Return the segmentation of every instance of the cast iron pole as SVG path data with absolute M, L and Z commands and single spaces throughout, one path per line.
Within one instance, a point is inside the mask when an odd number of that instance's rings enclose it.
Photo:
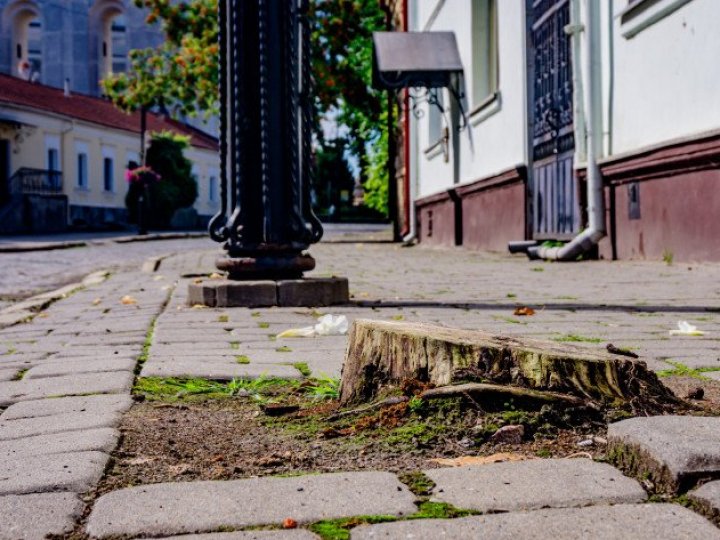
M 221 183 L 221 208 L 210 222 L 209 233 L 215 241 L 222 242 L 227 254 L 216 261 L 218 268 L 228 272 L 231 279 L 280 279 L 301 277 L 303 272 L 314 268 L 316 262 L 305 250 L 322 237 L 322 226 L 310 207 L 311 167 L 310 30 L 306 21 L 308 0 L 219 0 L 220 28 Z

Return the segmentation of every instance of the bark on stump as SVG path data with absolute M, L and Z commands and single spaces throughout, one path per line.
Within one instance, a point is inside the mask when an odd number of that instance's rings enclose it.
M 414 379 L 440 386 L 470 380 L 513 385 L 532 389 L 565 393 L 608 406 L 631 405 L 634 410 L 659 410 L 678 403 L 677 399 L 641 361 L 570 344 L 493 335 L 477 331 L 463 330 L 423 324 L 366 320 L 356 320 L 351 329 L 339 396 L 342 404 L 371 400 L 383 389 L 398 386 L 403 380 Z

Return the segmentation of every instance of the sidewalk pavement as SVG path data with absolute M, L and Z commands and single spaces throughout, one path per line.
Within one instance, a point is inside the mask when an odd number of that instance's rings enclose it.
M 209 242 L 208 250 L 177 254 L 140 270 L 112 275 L 57 300 L 30 321 L 0 330 L 0 407 L 6 407 L 0 418 L 0 539 L 35 538 L 72 531 L 85 509 L 82 496 L 98 482 L 118 441 L 120 416 L 131 406 L 130 390 L 146 336 L 153 325 L 152 342 L 140 376 L 255 377 L 264 374 L 292 378 L 303 376 L 289 363 L 306 362 L 314 374 L 340 375 L 347 338 L 341 337 L 271 341 L 268 337 L 290 327 L 311 325 L 318 313 L 310 308 L 200 309 L 185 305 L 188 283 L 198 275 L 211 273 L 217 252 Z M 623 262 L 546 263 L 460 250 L 405 248 L 389 243 L 323 243 L 311 249 L 318 262 L 314 275 L 347 275 L 354 303 L 321 311 L 365 318 L 430 322 L 497 333 L 574 341 L 586 347 L 603 347 L 608 343 L 633 349 L 655 371 L 703 369 L 705 377 L 720 378 L 720 265 Z M 474 510 L 484 515 L 452 520 L 416 520 L 361 526 L 351 530 L 351 538 L 685 538 L 720 538 L 720 530 L 700 514 L 676 504 L 649 504 L 642 485 L 609 465 L 584 459 L 547 459 L 427 471 L 436 484 L 431 499 Z M 215 533 L 208 536 L 183 536 L 187 539 L 314 538 L 308 530 L 216 532 L 279 524 L 290 514 L 302 525 L 317 520 L 373 514 L 408 516 L 416 511 L 413 494 L 392 473 L 367 471 L 282 478 L 274 477 L 137 486 L 108 493 L 95 501 L 84 528 L 91 538 L 169 536 L 190 533 Z M 612 425 L 608 437 L 618 450 L 645 455 L 681 494 L 699 478 L 720 478 L 720 418 L 667 416 L 626 420 Z M 720 513 L 720 481 L 714 481 L 688 493 L 695 509 Z M 680 319 L 690 321 L 706 333 L 699 337 L 670 336 Z M 534 316 L 513 315 L 517 306 L 533 307 Z M 239 353 L 247 357 L 247 365 L 234 361 Z

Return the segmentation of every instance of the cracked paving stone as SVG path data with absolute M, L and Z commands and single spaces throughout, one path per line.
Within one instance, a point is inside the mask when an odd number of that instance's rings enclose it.
M 120 422 L 121 414 L 116 412 L 102 413 L 92 410 L 84 412 L 70 413 L 60 415 L 12 420 L 0 419 L 0 441 L 19 439 L 34 436 L 107 427 L 114 427 Z
M 104 453 L 93 451 L 44 455 L 42 456 L 0 458 L 0 494 L 20 494 L 51 491 L 68 491 L 81 493 L 86 491 L 95 485 L 102 475 L 109 456 Z
M 77 396 L 47 399 L 30 400 L 16 403 L 7 408 L 0 417 L 3 421 L 26 418 L 34 418 L 90 411 L 96 414 L 116 413 L 120 414 L 129 410 L 133 403 L 132 398 L 128 395 L 107 394 L 103 395 Z
M 120 435 L 118 430 L 110 428 L 100 428 L 80 431 L 70 431 L 45 435 L 32 436 L 20 439 L 0 441 L 0 460 L 5 460 L 14 457 L 20 458 L 30 456 L 87 451 L 99 451 L 109 453 L 115 449 Z
M 583 458 L 573 459 L 541 459 L 429 470 L 424 473 L 437 484 L 432 493 L 432 500 L 449 503 L 455 506 L 484 512 L 501 511 L 528 510 L 549 507 L 569 507 L 603 503 L 610 504 L 642 502 L 648 497 L 637 481 L 623 476 L 621 472 L 609 465 Z
M 78 360 L 59 360 L 44 362 L 28 370 L 22 378 L 27 379 L 53 377 L 86 373 L 112 372 L 123 371 L 132 372 L 135 368 L 137 361 L 133 358 L 127 358 L 108 357 L 106 358 L 97 358 Z
M 263 376 L 287 379 L 296 379 L 301 378 L 298 370 L 291 366 L 279 364 L 253 364 L 240 364 L 231 359 L 225 363 L 213 362 L 203 363 L 193 359 L 183 360 L 177 359 L 170 361 L 153 360 L 152 358 L 143 367 L 141 377 L 198 377 L 216 380 L 230 380 L 234 378 L 257 378 Z
M 608 425 L 608 455 L 613 457 L 619 466 L 632 468 L 631 473 L 639 476 L 647 474 L 660 490 L 674 492 L 701 477 L 720 474 L 720 417 L 674 416 L 663 416 L 632 418 Z
M 167 535 L 218 530 L 222 527 L 243 527 L 267 524 L 278 524 L 289 517 L 301 523 L 351 516 L 376 514 L 407 515 L 415 512 L 414 495 L 392 474 L 385 472 L 351 472 L 280 478 L 271 477 L 226 481 L 210 481 L 156 484 L 127 488 L 104 495 L 97 500 L 87 523 L 87 531 L 91 537 L 100 538 L 117 535 Z
M 105 373 L 81 374 L 73 376 L 44 378 L 4 382 L 0 382 L 0 407 L 7 406 L 20 401 L 39 399 L 48 397 L 87 394 L 122 393 L 130 391 L 134 378 L 133 373 L 115 372 Z
M 704 518 L 685 508 L 674 504 L 656 504 L 624 505 L 604 505 L 579 508 L 548 509 L 478 516 L 448 520 L 441 519 L 416 520 L 355 527 L 351 532 L 351 540 L 367 540 L 411 538 L 415 540 L 435 540 L 439 538 L 468 538 L 488 540 L 576 540 L 582 538 L 590 538 L 600 540 L 698 540 L 720 540 L 720 531 Z
M 84 506 L 76 494 L 68 493 L 45 493 L 37 494 L 0 496 L 0 540 L 42 540 L 48 535 L 58 535 L 72 531 L 76 520 L 82 512 Z
M 242 531 L 223 533 L 214 533 L 191 535 L 185 535 L 169 537 L 165 537 L 159 540 L 316 540 L 320 538 L 309 531 L 300 529 L 293 530 L 266 530 Z

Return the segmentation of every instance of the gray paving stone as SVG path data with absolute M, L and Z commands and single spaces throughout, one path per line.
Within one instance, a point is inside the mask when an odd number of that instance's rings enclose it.
M 580 508 L 548 509 L 470 517 L 457 519 L 415 520 L 356 527 L 351 532 L 351 540 L 391 539 L 435 540 L 439 538 L 458 539 L 508 540 L 576 540 L 582 538 L 597 540 L 694 540 L 698 539 L 711 540 L 720 538 L 720 531 L 705 519 L 691 511 L 678 505 L 668 504 L 643 504 L 635 505 L 596 506 Z
M 720 480 L 715 480 L 702 485 L 702 486 L 688 493 L 689 499 L 693 501 L 701 512 L 720 526 Z
M 48 535 L 58 535 L 72 531 L 75 521 L 82 513 L 83 505 L 76 494 L 66 493 L 45 493 L 37 494 L 0 496 L 0 540 L 42 540 Z
M 72 413 L 91 411 L 96 414 L 122 413 L 128 410 L 133 404 L 132 398 L 128 395 L 119 395 L 109 394 L 102 395 L 79 396 L 33 400 L 16 403 L 7 408 L 0 417 L 3 420 L 8 420 L 26 418 L 34 418 Z
M 83 373 L 89 373 L 110 372 L 125 371 L 132 372 L 137 362 L 134 358 L 116 358 L 110 357 L 101 359 L 89 358 L 86 360 L 77 360 L 55 361 L 43 363 L 30 369 L 25 373 L 24 378 L 29 379 L 53 377 Z
M 608 453 L 621 468 L 627 469 L 629 473 L 638 476 L 649 476 L 659 490 L 673 492 L 685 489 L 697 478 L 720 473 L 720 417 L 674 416 L 654 416 L 656 417 L 634 418 L 611 424 L 608 428 Z
M 292 530 L 266 530 L 242 531 L 223 533 L 194 534 L 169 537 L 164 537 L 164 540 L 317 540 L 319 537 L 307 530 L 297 529 Z
M 0 381 L 10 381 L 14 379 L 17 375 L 21 368 L 19 369 L 14 367 L 12 368 L 1 368 L 3 364 L 0 364 Z
M 98 428 L 79 431 L 72 431 L 27 437 L 26 438 L 0 441 L 0 459 L 7 459 L 13 457 L 37 456 L 50 454 L 89 451 L 99 451 L 109 453 L 115 449 L 119 438 L 119 431 L 112 428 Z
M 720 381 L 720 371 L 712 371 L 710 372 L 706 372 L 702 374 L 712 379 Z
M 21 401 L 51 397 L 84 394 L 118 393 L 129 392 L 134 378 L 132 373 L 117 372 L 113 373 L 104 373 L 82 374 L 71 376 L 36 379 L 25 379 L 18 381 L 0 382 L 0 406 L 6 406 Z
M 279 524 L 288 516 L 303 524 L 318 520 L 366 514 L 408 515 L 415 512 L 414 495 L 391 474 L 383 472 L 356 472 L 281 478 L 257 478 L 220 482 L 208 481 L 138 486 L 121 490 L 104 495 L 97 500 L 87 523 L 87 531 L 91 537 L 100 538 L 115 535 L 166 535 L 217 530 L 221 527 L 241 527 L 264 524 Z
M 102 475 L 109 456 L 104 453 L 93 451 L 83 452 L 64 453 L 24 457 L 0 458 L 0 495 L 9 494 L 20 494 L 53 491 L 67 491 L 81 493 L 86 491 L 95 485 Z
M 84 412 L 67 413 L 60 415 L 31 418 L 8 420 L 4 418 L 0 419 L 0 441 L 18 439 L 26 437 L 41 435 L 106 427 L 114 427 L 120 422 L 121 413 L 111 412 L 100 413 L 91 409 Z
M 241 364 L 234 362 L 223 363 L 213 362 L 204 363 L 193 360 L 181 360 L 177 359 L 169 362 L 149 361 L 144 365 L 141 373 L 141 377 L 198 377 L 216 380 L 230 380 L 234 378 L 257 378 L 263 376 L 291 379 L 301 378 L 299 371 L 291 366 L 276 364 L 259 363 Z
M 481 512 L 527 510 L 549 507 L 569 507 L 603 503 L 610 504 L 642 502 L 646 499 L 646 493 L 636 481 L 625 477 L 616 469 L 609 465 L 582 458 L 578 459 L 542 459 L 430 470 L 425 472 L 436 484 L 432 494 L 433 500 L 449 503 L 457 507 L 477 510 Z

